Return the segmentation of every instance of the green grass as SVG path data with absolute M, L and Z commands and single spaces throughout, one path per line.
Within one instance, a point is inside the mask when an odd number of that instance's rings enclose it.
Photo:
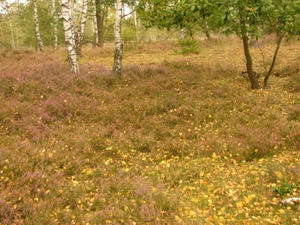
M 196 55 L 183 56 L 172 54 L 173 47 L 179 47 L 176 43 L 155 43 L 145 44 L 133 50 L 125 53 L 123 77 L 119 80 L 110 76 L 109 66 L 113 49 L 87 50 L 81 60 L 81 74 L 74 76 L 70 73 L 68 63 L 64 61 L 65 53 L 48 51 L 45 55 L 29 52 L 19 53 L 17 58 L 8 52 L 1 59 L 3 63 L 0 69 L 0 101 L 1 105 L 0 114 L 0 224 L 295 224 L 299 223 L 299 205 L 280 205 L 279 201 L 290 196 L 299 196 L 300 172 L 300 135 L 298 78 L 296 73 L 283 77 L 272 77 L 270 81 L 271 89 L 251 91 L 249 82 L 239 75 L 243 66 L 242 51 L 237 51 L 230 61 L 226 60 L 233 48 L 239 49 L 239 41 L 226 39 L 213 43 L 201 43 L 201 52 Z M 292 45 L 285 44 L 282 50 L 289 53 L 286 58 L 293 57 Z

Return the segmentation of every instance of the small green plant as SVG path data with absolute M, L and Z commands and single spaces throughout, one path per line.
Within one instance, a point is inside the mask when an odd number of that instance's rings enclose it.
M 199 44 L 197 40 L 191 39 L 180 39 L 179 42 L 178 42 L 181 48 L 181 52 L 180 53 L 184 55 L 189 54 L 199 54 L 200 52 Z
M 281 186 L 275 187 L 274 186 L 273 191 L 281 196 L 283 196 L 287 194 L 291 194 L 293 193 L 293 189 L 296 188 L 296 185 L 286 180 L 285 180 L 279 185 Z

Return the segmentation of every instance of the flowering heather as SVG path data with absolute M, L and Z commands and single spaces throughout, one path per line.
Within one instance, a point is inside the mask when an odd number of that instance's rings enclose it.
M 4 52 L 0 57 L 0 140 L 0 224 L 179 224 L 299 224 L 300 219 L 298 199 L 300 195 L 300 156 L 299 65 L 290 62 L 299 61 L 298 41 L 285 42 L 273 73 L 285 75 L 270 77 L 270 89 L 254 91 L 250 89 L 250 82 L 240 75 L 244 69 L 243 52 L 239 40 L 234 38 L 220 38 L 211 42 L 201 41 L 199 54 L 179 55 L 174 53 L 174 49 L 181 49 L 177 42 L 151 43 L 125 47 L 123 77 L 113 78 L 111 71 L 113 48 L 109 43 L 102 49 L 83 49 L 83 57 L 79 59 L 80 73 L 74 76 L 70 71 L 66 52 L 62 50 L 37 53 L 30 51 Z M 264 69 L 263 63 L 270 61 L 274 47 L 272 36 L 264 43 L 264 60 L 259 49 L 252 49 L 255 69 L 260 72 Z

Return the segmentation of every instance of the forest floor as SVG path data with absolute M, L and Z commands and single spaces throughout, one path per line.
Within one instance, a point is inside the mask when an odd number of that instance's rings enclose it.
M 264 90 L 251 90 L 249 81 L 240 74 L 245 68 L 242 43 L 236 38 L 217 38 L 210 41 L 201 41 L 199 54 L 180 54 L 181 48 L 177 42 L 127 43 L 124 47 L 123 76 L 119 79 L 110 76 L 114 50 L 112 43 L 101 49 L 83 48 L 83 57 L 79 59 L 80 75 L 71 75 L 65 48 L 56 51 L 48 49 L 43 53 L 36 53 L 30 50 L 18 50 L 3 52 L 0 56 L 0 176 L 0 224 L 124 224 L 128 225 L 163 224 L 300 224 L 300 203 L 283 204 L 283 200 L 300 196 L 300 56 L 299 41 L 283 42 L 274 71 L 269 81 L 270 87 Z M 275 39 L 271 36 L 266 38 L 263 47 L 251 49 L 255 70 L 262 74 L 271 61 L 275 46 Z

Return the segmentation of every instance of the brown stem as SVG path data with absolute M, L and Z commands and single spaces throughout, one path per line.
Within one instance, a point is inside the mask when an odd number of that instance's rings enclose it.
M 274 53 L 272 63 L 267 74 L 264 79 L 264 84 L 263 88 L 267 88 L 268 86 L 268 80 L 272 72 L 275 65 L 276 60 L 277 56 L 278 53 L 281 45 L 281 43 L 286 33 L 284 32 L 278 37 L 276 49 Z

